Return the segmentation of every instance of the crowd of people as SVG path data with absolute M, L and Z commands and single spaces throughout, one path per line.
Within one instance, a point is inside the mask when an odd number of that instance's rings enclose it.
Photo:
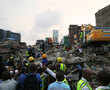
M 83 63 L 75 65 L 74 64 L 72 68 L 70 68 L 70 66 L 63 62 L 63 58 L 61 57 L 56 57 L 56 62 L 48 61 L 48 57 L 46 53 L 47 52 L 38 51 L 40 52 L 35 53 L 35 49 L 30 47 L 26 50 L 25 57 L 23 57 L 23 60 L 19 59 L 15 60 L 17 59 L 13 56 L 15 55 L 11 55 L 7 58 L 6 59 L 8 60 L 4 60 L 1 55 L 0 58 L 0 90 L 95 90 L 110 90 L 110 85 L 109 87 L 110 79 L 110 75 L 109 70 L 105 69 L 97 73 L 95 73 L 84 67 Z M 94 84 L 93 86 L 91 82 L 94 75 L 95 77 L 96 75 L 97 84 L 98 86 L 94 88 Z M 38 58 L 42 58 L 42 60 L 40 62 Z M 37 62 L 38 60 L 39 62 Z

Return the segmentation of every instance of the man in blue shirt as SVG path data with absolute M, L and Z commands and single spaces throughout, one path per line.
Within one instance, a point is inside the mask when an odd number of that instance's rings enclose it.
M 39 73 L 35 73 L 37 72 L 37 66 L 35 64 L 31 64 L 29 68 L 30 72 L 29 71 L 27 75 L 23 72 L 25 72 L 23 67 L 23 71 L 18 78 L 18 82 L 22 88 L 24 85 L 24 81 L 27 77 L 29 75 L 36 75 L 36 77 L 40 83 L 40 87 L 42 87 L 42 81 Z
M 64 74 L 63 73 L 59 71 L 59 72 L 56 73 L 56 77 L 57 81 L 53 83 L 48 86 L 48 90 L 71 90 L 69 85 L 68 85 L 63 82 L 64 78 Z

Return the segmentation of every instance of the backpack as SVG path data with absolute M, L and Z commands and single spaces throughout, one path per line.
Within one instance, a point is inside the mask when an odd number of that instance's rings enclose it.
M 24 89 L 22 90 L 40 90 L 40 81 L 37 79 L 36 74 L 31 74 L 27 75 L 26 79 L 24 81 Z

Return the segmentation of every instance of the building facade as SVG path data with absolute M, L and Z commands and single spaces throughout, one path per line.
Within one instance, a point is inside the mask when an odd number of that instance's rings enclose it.
M 69 28 L 69 38 L 71 46 L 72 46 L 77 43 L 78 43 L 81 29 L 81 26 L 75 25 L 70 25 Z

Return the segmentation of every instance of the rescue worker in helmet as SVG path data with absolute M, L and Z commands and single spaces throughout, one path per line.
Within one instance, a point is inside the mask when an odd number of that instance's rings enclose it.
M 57 59 L 56 70 L 59 71 L 60 70 L 64 72 L 65 73 L 67 68 L 65 64 L 64 65 L 62 57 L 58 57 Z
M 42 57 L 42 64 L 46 66 L 48 63 L 47 55 L 45 54 L 43 54 Z

